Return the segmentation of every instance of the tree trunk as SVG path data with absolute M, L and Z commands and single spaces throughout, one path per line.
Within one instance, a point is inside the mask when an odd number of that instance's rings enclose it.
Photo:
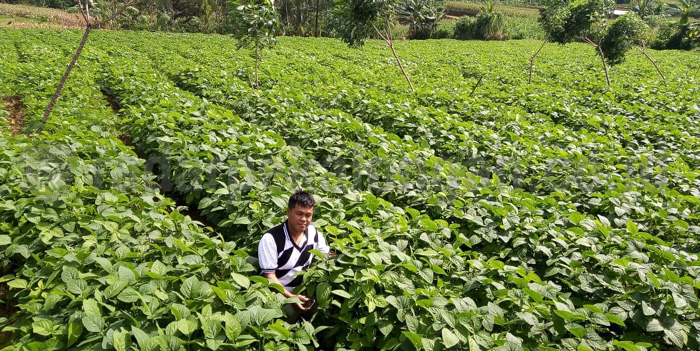
M 475 91 L 479 85 L 482 81 L 483 79 L 483 75 L 482 75 L 472 89 L 470 93 L 469 97 L 472 97 Z
M 591 45 L 595 47 L 598 51 L 601 58 L 605 74 L 607 85 L 609 86 L 611 85 L 608 71 L 605 59 L 604 54 L 600 45 L 594 42 L 589 38 L 585 36 L 581 37 L 578 37 L 578 39 L 582 40 Z
M 397 54 L 394 47 L 392 35 L 390 25 L 387 18 L 386 24 L 387 28 L 387 34 L 385 35 L 378 29 L 374 23 L 369 22 L 375 30 L 377 34 L 381 37 L 390 48 L 400 69 L 408 83 L 412 92 L 416 92 L 415 91 L 414 87 Z
M 39 128 L 37 132 L 41 133 L 43 129 L 43 125 L 47 122 L 48 118 L 56 103 L 61 91 L 65 84 L 69 75 L 81 54 L 82 51 L 85 45 L 92 27 L 88 25 L 85 30 L 84 34 L 77 50 L 74 56 L 68 66 L 53 96 L 51 101 L 47 107 L 43 116 L 42 121 L 42 127 Z
M 316 3 L 315 23 L 315 36 L 319 38 L 320 34 L 318 26 L 319 15 L 320 5 L 320 0 L 317 0 Z
M 530 60 L 529 79 L 529 84 L 533 83 L 532 82 L 532 77 L 534 64 L 534 60 L 535 58 L 540 52 L 547 42 L 547 40 L 544 40 L 542 44 L 538 50 L 531 56 Z
M 413 85 L 398 56 L 396 52 L 392 41 L 389 45 L 396 60 L 403 74 L 409 85 L 412 92 L 416 92 Z
M 259 62 L 259 43 L 256 42 L 255 59 L 255 89 L 258 90 L 259 88 L 258 72 Z
M 598 49 L 602 62 L 605 74 L 607 85 L 610 86 L 611 84 L 607 67 L 604 55 L 601 47 L 599 46 L 601 45 L 596 45 L 597 50 Z

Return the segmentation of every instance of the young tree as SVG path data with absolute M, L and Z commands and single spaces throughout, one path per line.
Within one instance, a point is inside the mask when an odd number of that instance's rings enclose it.
M 391 49 L 392 53 L 412 92 L 416 91 L 404 67 L 396 52 L 391 27 L 398 10 L 399 5 L 396 0 L 343 0 L 336 9 L 336 15 L 339 20 L 339 26 L 338 30 L 343 40 L 351 47 L 361 47 L 365 41 L 373 32 L 383 39 L 386 45 Z
M 610 81 L 604 54 L 600 46 L 600 40 L 605 27 L 604 21 L 613 10 L 615 3 L 611 0 L 543 0 L 544 7 L 540 11 L 539 21 L 547 34 L 546 42 L 550 41 L 563 45 L 578 40 L 585 42 L 595 47 L 602 61 L 607 83 L 610 86 Z M 530 83 L 534 59 L 541 49 L 531 57 L 530 74 Z
M 234 37 L 239 40 L 239 48 L 245 47 L 253 45 L 254 49 L 255 66 L 254 71 L 255 80 L 252 88 L 259 89 L 258 69 L 260 57 L 260 53 L 267 47 L 272 47 L 276 41 L 276 31 L 278 27 L 277 13 L 272 0 L 243 0 L 246 2 L 241 2 L 235 0 L 231 2 L 235 5 L 234 18 Z
M 85 4 L 80 0 L 78 0 L 78 7 L 79 9 L 85 24 L 85 31 L 77 50 L 60 81 L 54 94 L 44 113 L 40 126 L 36 132 L 41 133 L 43 129 L 43 126 L 46 122 L 57 101 L 60 94 L 73 68 L 81 54 L 92 28 L 101 28 L 105 23 L 109 22 L 120 15 L 125 9 L 133 5 L 136 1 L 129 1 L 124 4 L 121 9 L 117 11 L 110 17 L 100 21 L 90 17 L 90 0 L 86 0 Z
M 600 47 L 610 65 L 615 65 L 623 62 L 626 54 L 633 46 L 637 46 L 643 55 L 652 63 L 663 80 L 665 80 L 665 76 L 659 68 L 655 61 L 650 57 L 646 51 L 646 43 L 649 39 L 649 26 L 642 20 L 640 16 L 633 12 L 629 12 L 615 20 L 608 26 L 600 43 Z

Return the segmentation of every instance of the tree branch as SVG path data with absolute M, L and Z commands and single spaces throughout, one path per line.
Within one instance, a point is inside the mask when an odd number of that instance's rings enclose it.
M 80 0 L 78 0 L 78 7 L 83 18 L 86 24 L 89 24 L 89 20 L 85 12 L 85 10 L 83 7 L 82 1 Z
M 392 33 L 391 28 L 388 17 L 385 18 L 387 29 L 388 37 L 391 42 L 393 42 L 393 37 Z
M 387 45 L 389 45 L 389 41 L 381 32 L 375 25 L 374 23 L 370 21 L 370 23 L 378 35 L 385 41 Z
M 645 41 L 642 41 L 642 46 L 641 48 L 637 47 L 637 49 L 641 51 L 641 52 L 653 65 L 663 80 L 666 81 L 666 78 L 654 60 L 647 54 L 646 50 Z

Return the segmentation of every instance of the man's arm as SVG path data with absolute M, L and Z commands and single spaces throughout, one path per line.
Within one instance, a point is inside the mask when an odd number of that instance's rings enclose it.
M 321 252 L 326 255 L 327 258 L 331 258 L 335 256 L 335 255 L 330 253 L 330 247 L 328 246 L 326 241 L 324 237 L 321 232 L 317 230 L 318 240 L 318 247 L 317 249 Z
M 284 289 L 283 296 L 290 298 L 295 298 L 299 299 L 302 303 L 296 303 L 296 307 L 302 311 L 306 311 L 310 309 L 302 305 L 309 300 L 306 296 L 299 294 L 295 295 Z M 282 285 L 275 273 L 263 273 L 262 275 L 273 283 L 276 283 Z

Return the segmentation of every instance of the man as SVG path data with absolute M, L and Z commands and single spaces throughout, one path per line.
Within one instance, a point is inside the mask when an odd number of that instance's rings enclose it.
M 287 213 L 288 219 L 282 224 L 271 229 L 263 235 L 259 243 L 258 252 L 259 263 L 262 275 L 271 281 L 282 285 L 285 289 L 284 296 L 288 298 L 296 298 L 301 302 L 291 305 L 287 305 L 284 309 L 289 321 L 296 321 L 303 312 L 307 312 L 312 308 L 313 302 L 308 298 L 300 294 L 292 294 L 293 289 L 302 283 L 302 277 L 294 275 L 310 267 L 313 257 L 309 250 L 316 249 L 328 256 L 330 249 L 320 232 L 311 225 L 315 201 L 310 193 L 299 190 L 289 198 Z

